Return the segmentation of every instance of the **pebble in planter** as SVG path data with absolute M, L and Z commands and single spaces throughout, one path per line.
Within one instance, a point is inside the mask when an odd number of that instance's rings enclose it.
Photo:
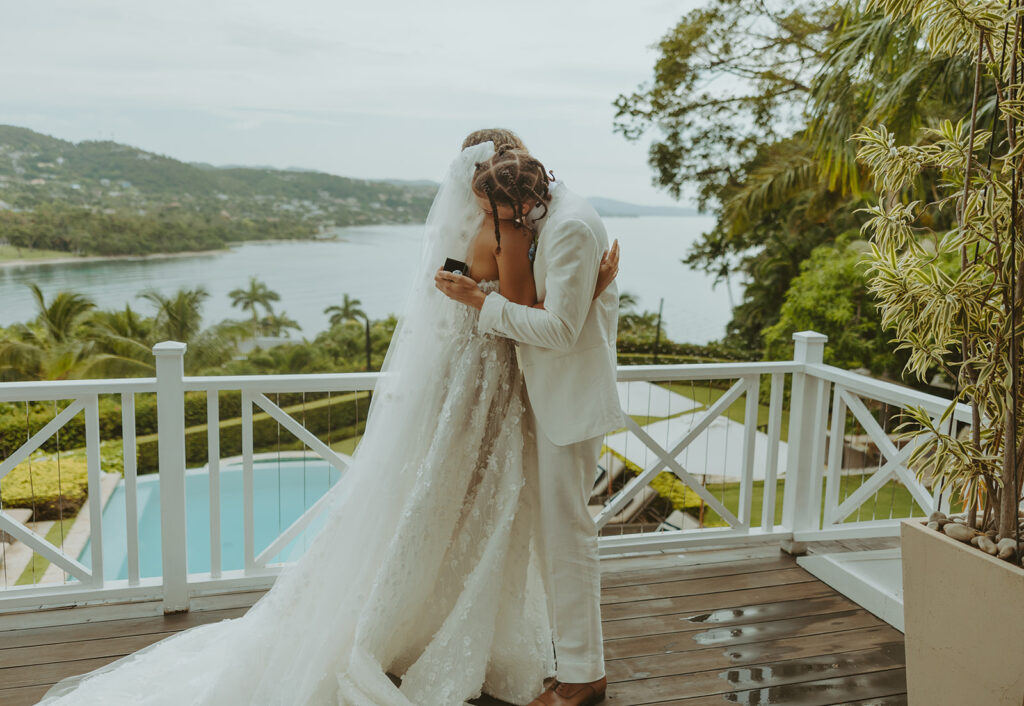
M 1018 545 L 1015 537 L 999 537 L 994 530 L 983 532 L 968 526 L 964 517 L 958 516 L 948 516 L 941 512 L 934 512 L 929 516 L 927 525 L 929 529 L 939 531 L 955 540 L 973 545 L 988 554 L 1007 561 L 1014 561 L 1018 553 L 1024 550 L 1024 540 Z M 1024 512 L 1019 518 L 1020 534 L 1024 537 Z

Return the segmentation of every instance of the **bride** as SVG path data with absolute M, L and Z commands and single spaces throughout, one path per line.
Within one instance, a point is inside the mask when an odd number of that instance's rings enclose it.
M 49 690 L 41 704 L 281 705 L 452 706 L 486 693 L 513 704 L 526 704 L 543 690 L 543 680 L 555 671 L 551 632 L 538 562 L 532 549 L 536 504 L 528 489 L 537 468 L 529 453 L 523 386 L 512 341 L 475 332 L 477 312 L 447 299 L 433 287 L 433 274 L 446 257 L 472 258 L 471 273 L 484 291 L 521 292 L 533 289 L 503 273 L 522 272 L 530 278 L 529 267 L 507 267 L 491 246 L 497 235 L 469 186 L 477 164 L 494 155 L 493 141 L 474 144 L 470 143 L 453 162 L 428 214 L 420 267 L 376 388 L 365 434 L 346 474 L 328 493 L 316 537 L 300 560 L 283 570 L 273 586 L 244 616 L 188 629 L 86 675 L 66 679 Z M 505 237 L 529 237 L 522 226 L 502 220 Z M 477 139 L 518 141 L 505 131 L 481 131 Z M 616 268 L 603 262 L 597 293 L 607 286 Z

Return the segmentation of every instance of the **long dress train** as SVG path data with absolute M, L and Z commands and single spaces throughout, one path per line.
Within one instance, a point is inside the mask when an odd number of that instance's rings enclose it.
M 124 705 L 454 706 L 484 692 L 514 704 L 526 704 L 543 689 L 543 679 L 555 671 L 548 610 L 532 538 L 536 527 L 535 466 L 524 407 L 524 389 L 512 342 L 476 332 L 477 312 L 443 298 L 424 281 L 387 355 L 395 361 L 378 384 L 366 431 L 349 469 L 329 492 L 318 533 L 301 559 L 283 570 L 272 588 L 242 617 L 191 628 L 79 678 L 57 683 L 41 704 Z M 436 261 L 440 249 L 462 247 L 481 220 L 469 207 L 467 172 L 492 146 L 466 149 L 435 202 L 435 243 L 426 248 L 425 261 Z M 387 677 L 388 672 L 402 677 L 400 689 Z M 494 281 L 479 285 L 487 292 L 497 287 Z M 459 208 L 442 208 L 446 197 Z M 465 212 L 464 224 L 451 217 Z

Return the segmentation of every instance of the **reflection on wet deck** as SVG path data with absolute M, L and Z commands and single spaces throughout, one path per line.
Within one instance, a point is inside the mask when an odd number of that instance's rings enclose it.
M 614 560 L 604 564 L 602 586 L 606 665 L 609 679 L 609 703 L 694 706 L 708 704 L 906 704 L 902 634 L 798 567 L 793 559 L 775 548 L 693 552 L 686 555 Z M 642 562 L 653 564 L 648 568 L 629 568 Z M 863 547 L 830 546 L 829 551 Z
M 796 706 L 847 704 L 886 706 L 906 703 L 902 634 L 798 567 L 792 558 L 769 546 L 604 560 L 602 567 L 602 610 L 609 689 L 607 703 L 619 705 L 703 706 L 713 704 L 784 704 Z M 199 611 L 177 616 L 104 620 L 83 624 L 0 631 L 0 703 L 11 706 L 34 703 L 51 683 L 67 675 L 85 672 L 191 625 L 241 614 L 244 608 Z M 863 549 L 830 542 L 823 550 Z M 475 702 L 482 706 L 495 706 L 500 703 L 486 697 Z

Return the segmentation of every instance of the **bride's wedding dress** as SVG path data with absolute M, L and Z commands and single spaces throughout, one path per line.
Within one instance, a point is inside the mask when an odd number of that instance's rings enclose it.
M 537 470 L 527 450 L 523 386 L 512 341 L 476 333 L 477 311 L 449 301 L 432 288 L 432 274 L 446 256 L 463 254 L 482 219 L 468 189 L 473 163 L 487 158 L 493 148 L 487 143 L 465 150 L 453 164 L 428 217 L 422 265 L 376 390 L 366 431 L 351 466 L 329 493 L 316 537 L 300 560 L 283 570 L 271 590 L 242 617 L 188 629 L 85 676 L 60 682 L 46 695 L 43 704 L 277 705 L 454 706 L 484 692 L 514 704 L 526 704 L 543 689 L 543 679 L 555 670 L 545 596 L 532 543 L 537 505 L 530 474 Z M 402 678 L 400 689 L 387 677 L 389 672 Z M 488 291 L 497 283 L 480 283 Z

